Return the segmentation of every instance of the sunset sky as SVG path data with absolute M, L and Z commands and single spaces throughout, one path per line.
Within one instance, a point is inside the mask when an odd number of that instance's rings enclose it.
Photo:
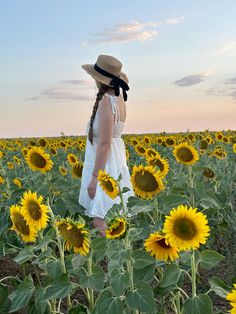
M 62 132 L 68 135 L 85 135 L 86 126 L 92 112 L 97 90 L 94 80 L 81 68 L 82 64 L 90 63 L 95 64 L 98 54 L 107 54 L 118 58 L 123 64 L 123 70 L 130 79 L 127 106 L 127 120 L 123 133 L 147 133 L 191 131 L 236 129 L 236 2 L 232 0 L 219 1 L 207 0 L 144 0 L 117 1 L 43 0 L 38 1 L 22 0 L 2 0 L 0 6 L 0 82 L 1 86 L 0 99 L 0 138 L 22 137 L 60 136 Z

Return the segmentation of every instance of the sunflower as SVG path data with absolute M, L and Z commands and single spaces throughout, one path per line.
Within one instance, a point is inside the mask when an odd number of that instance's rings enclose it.
M 127 222 L 124 218 L 120 217 L 116 217 L 115 219 L 111 221 L 108 225 L 108 227 L 106 230 L 106 238 L 113 239 L 121 238 L 125 233 L 127 229 Z
M 19 187 L 22 187 L 22 183 L 20 179 L 18 178 L 14 178 L 13 181 L 13 183 Z
M 4 184 L 5 180 L 0 174 L 0 184 Z
M 62 166 L 59 166 L 59 170 L 62 176 L 63 174 L 63 176 L 67 175 L 67 169 Z
M 153 148 L 148 148 L 145 153 L 146 159 L 152 158 L 155 157 L 159 157 L 157 158 L 161 157 L 158 151 L 157 151 Z
M 115 199 L 119 193 L 119 189 L 118 182 L 113 178 L 104 170 L 99 169 L 101 170 L 98 171 L 98 175 L 97 179 L 102 189 L 110 198 Z
M 155 167 L 155 166 L 161 171 L 157 174 L 162 178 L 166 176 L 169 171 L 169 165 L 168 160 L 157 156 L 158 157 L 149 157 L 147 160 L 149 164 L 150 165 Z
M 26 156 L 26 159 L 27 163 L 31 169 L 31 170 L 36 171 L 40 171 L 44 173 L 52 169 L 53 163 L 51 159 L 50 160 L 50 155 L 44 152 L 43 148 L 34 146 L 28 152 Z
M 3 154 L 1 150 L 0 153 L 0 160 L 3 156 Z
M 180 205 L 176 208 L 173 208 L 170 212 L 169 216 L 166 216 L 165 219 L 163 231 L 171 246 L 175 246 L 179 248 L 179 250 L 189 250 L 198 248 L 202 244 L 206 243 L 206 240 L 209 235 L 210 228 L 207 223 L 208 223 L 206 215 L 200 212 L 195 212 L 198 210 L 195 208 L 190 207 L 188 209 L 186 205 Z
M 179 257 L 177 247 L 173 247 L 169 245 L 167 238 L 166 240 L 165 235 L 163 235 L 159 232 L 154 232 L 145 240 L 144 245 L 145 249 L 153 256 L 155 256 L 156 259 L 161 260 L 168 262 L 169 260 L 173 261 Z
M 222 148 L 223 149 L 219 148 L 216 148 L 215 150 L 214 148 L 213 155 L 219 159 L 223 159 L 226 158 L 227 154 L 227 152 Z
M 12 223 L 12 227 L 9 229 L 16 231 L 16 232 L 20 237 L 21 235 L 22 240 L 26 242 L 35 242 L 37 234 L 37 232 L 35 228 L 28 224 L 22 213 L 22 209 L 21 206 L 15 204 L 10 206 L 10 216 Z
M 16 165 L 20 165 L 21 164 L 21 160 L 16 156 L 13 156 L 14 161 L 18 164 Z
M 48 142 L 46 138 L 43 137 L 38 140 L 38 144 L 42 147 L 46 147 L 48 144 Z
M 72 167 L 72 176 L 77 179 L 82 177 L 83 165 L 83 163 L 79 162 L 75 164 Z
M 230 311 L 230 313 L 235 314 L 236 312 L 236 283 L 232 284 L 234 285 L 234 289 L 232 289 L 232 291 L 226 295 L 226 299 L 230 301 L 231 301 L 230 304 L 233 308 Z
M 233 146 L 233 152 L 236 153 L 236 143 L 234 143 Z
M 74 221 L 70 218 L 68 217 L 66 218 L 56 222 L 56 225 L 61 235 L 64 239 L 66 241 L 65 248 L 65 249 L 70 250 L 70 248 L 73 248 L 74 252 L 84 256 L 88 254 L 90 241 L 89 233 L 84 227 L 84 222 L 78 221 Z
M 139 144 L 134 147 L 135 151 L 139 154 L 137 155 L 144 156 L 145 156 L 146 152 L 146 149 L 143 145 Z
M 79 161 L 78 162 L 78 157 L 72 153 L 70 153 L 67 155 L 67 159 L 70 165 L 72 165 L 72 166 L 78 163 Z
M 44 197 L 40 196 L 38 198 L 36 192 L 26 191 L 21 199 L 22 209 L 22 214 L 26 220 L 28 224 L 29 224 L 33 226 L 38 230 L 40 230 L 46 228 L 48 219 L 49 219 L 48 213 L 49 211 L 48 206 L 42 203 Z
M 205 177 L 209 178 L 213 178 L 215 175 L 213 171 L 214 170 L 209 169 L 211 168 L 205 167 L 203 173 L 202 173 Z
M 164 190 L 164 186 L 162 182 L 162 180 L 158 173 L 161 171 L 156 171 L 156 168 L 152 166 L 146 166 L 140 165 L 138 166 L 134 165 L 131 177 L 131 181 L 134 189 L 134 192 L 141 197 L 146 199 L 150 199 L 156 194 L 163 190 Z
M 174 147 L 173 152 L 174 155 L 177 161 L 183 164 L 190 165 L 191 165 L 197 162 L 199 159 L 198 150 L 197 152 L 196 148 L 186 142 L 183 142 Z
M 14 169 L 14 164 L 11 162 L 7 162 L 7 167 L 10 169 Z

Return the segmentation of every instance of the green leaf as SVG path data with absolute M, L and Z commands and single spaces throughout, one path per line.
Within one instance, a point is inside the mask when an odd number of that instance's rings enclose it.
M 129 273 L 123 269 L 121 268 L 117 268 L 119 269 L 113 269 L 110 276 L 110 284 L 114 291 L 117 296 L 119 296 L 122 294 L 123 290 L 127 288 L 128 287 L 129 279 Z
M 91 250 L 93 253 L 93 258 L 95 261 L 95 263 L 102 260 L 106 254 L 106 238 L 104 237 L 100 237 L 93 239 L 93 240 L 91 244 Z
M 8 296 L 8 291 L 7 287 L 1 284 L 0 285 L 0 313 L 6 303 Z
M 13 312 L 23 308 L 23 307 L 27 305 L 35 289 L 33 281 L 31 276 L 30 275 L 26 277 L 25 278 L 20 284 L 15 291 L 14 291 L 9 295 L 10 301 L 11 299 L 11 304 L 9 312 Z
M 165 197 L 161 197 L 163 198 L 159 200 L 160 204 L 159 208 L 162 213 L 166 215 L 166 214 L 170 214 L 169 213 L 172 208 L 174 208 L 180 204 L 186 204 L 188 200 L 187 196 L 184 196 L 176 194 L 172 194 L 170 195 L 165 195 Z
M 63 267 L 60 261 L 56 260 L 52 260 L 48 262 L 47 261 L 46 268 L 46 269 L 48 276 L 54 280 L 57 280 L 58 277 L 60 277 L 63 271 Z
M 33 250 L 39 250 L 45 247 L 50 243 L 52 239 L 48 236 L 44 236 L 44 238 L 40 240 L 40 243 L 36 246 L 32 247 L 35 249 Z
M 132 252 L 132 256 L 134 260 L 134 264 L 133 265 L 134 269 L 140 269 L 145 268 L 145 267 L 150 265 L 155 264 L 156 261 L 155 260 L 152 256 L 145 251 L 143 250 L 137 249 Z
M 231 292 L 232 288 L 225 283 L 224 281 L 217 277 L 213 277 L 209 279 L 209 283 L 212 290 L 219 296 L 223 298 L 225 298 L 227 294 Z
M 151 287 L 145 282 L 144 281 L 140 281 L 135 285 L 135 289 L 133 292 L 131 291 L 127 293 L 126 300 L 127 303 L 131 309 L 136 309 L 143 312 L 154 312 L 156 308 L 155 303 L 153 291 Z
M 156 266 L 155 264 L 151 264 L 141 269 L 134 269 L 133 278 L 134 278 L 134 282 L 143 281 L 150 283 L 154 278 Z
M 86 270 L 84 269 L 86 268 L 81 268 L 79 272 L 78 273 L 80 284 L 82 287 L 100 291 L 102 290 L 104 286 L 105 276 L 103 269 L 99 266 L 94 265 L 93 267 L 92 265 L 92 271 L 91 275 L 88 275 Z
M 74 285 L 68 280 L 68 276 L 66 274 L 62 274 L 60 278 L 55 282 L 53 284 L 46 287 L 45 294 L 43 298 L 44 302 L 45 300 L 54 299 L 61 299 L 65 297 L 70 294 L 73 290 L 74 289 Z
M 199 258 L 200 265 L 202 268 L 206 268 L 206 269 L 214 267 L 217 264 L 226 257 L 213 250 L 203 250 L 205 251 L 200 252 L 200 260 Z
M 166 288 L 164 287 L 169 287 L 175 285 L 177 285 L 178 282 L 182 273 L 181 269 L 175 264 L 170 264 L 172 265 L 168 265 L 165 271 L 162 279 L 160 283 L 159 282 L 159 287 Z
M 107 289 L 103 290 L 96 301 L 95 307 L 96 306 L 95 314 L 99 314 L 103 313 L 110 314 L 123 314 L 124 312 L 124 310 L 123 305 L 121 301 L 118 297 L 114 297 L 108 287 Z
M 45 310 L 47 306 L 47 301 L 43 301 L 43 299 L 45 292 L 45 288 L 40 286 L 37 286 L 35 290 L 35 306 L 37 310 L 37 313 L 44 314 L 45 312 Z
M 129 189 L 131 188 L 126 187 L 123 187 L 122 191 L 120 192 L 125 193 L 131 190 Z
M 135 206 L 131 207 L 130 212 L 131 216 L 134 216 L 140 213 L 145 213 L 149 212 L 153 210 L 153 206 L 151 204 L 149 205 L 133 205 Z
M 197 297 L 187 299 L 183 306 L 184 312 L 184 314 L 211 314 L 213 313 L 212 308 L 212 304 L 211 300 L 209 296 L 205 294 L 200 294 L 202 295 L 196 296 Z
M 36 257 L 36 256 L 33 252 L 33 247 L 31 246 L 27 246 L 21 250 L 21 251 L 12 259 L 16 262 L 20 264 L 21 264 L 31 259 L 33 258 L 31 257 Z

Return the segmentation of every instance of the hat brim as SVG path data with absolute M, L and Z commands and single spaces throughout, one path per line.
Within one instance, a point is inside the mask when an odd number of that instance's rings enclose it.
M 110 82 L 111 80 L 112 79 L 101 74 L 94 69 L 94 64 L 85 64 L 81 66 L 85 71 L 95 79 L 100 82 L 110 86 L 113 87 L 109 84 Z M 128 85 L 128 79 L 125 73 L 121 71 L 120 78 L 126 82 Z

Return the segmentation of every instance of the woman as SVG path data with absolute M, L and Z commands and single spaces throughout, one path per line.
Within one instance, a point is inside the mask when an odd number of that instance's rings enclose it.
M 81 66 L 85 71 L 94 78 L 98 89 L 97 95 L 90 120 L 87 125 L 86 132 L 87 137 L 84 164 L 82 174 L 79 198 L 79 203 L 86 209 L 85 214 L 90 217 L 94 218 L 93 223 L 95 228 L 99 228 L 101 234 L 105 235 L 106 226 L 104 220 L 107 211 L 112 207 L 114 203 L 120 203 L 120 198 L 111 199 L 102 189 L 98 183 L 97 178 L 99 169 L 104 170 L 111 176 L 116 179 L 122 173 L 122 178 L 120 182 L 120 188 L 127 187 L 131 190 L 123 194 L 125 205 L 127 210 L 126 203 L 129 197 L 135 195 L 132 186 L 128 167 L 126 161 L 126 155 L 124 142 L 121 136 L 126 120 L 126 110 L 127 92 L 129 89 L 127 76 L 121 71 L 122 63 L 117 59 L 108 55 L 99 55 L 95 64 L 87 64 Z M 122 93 L 119 92 L 121 87 Z

